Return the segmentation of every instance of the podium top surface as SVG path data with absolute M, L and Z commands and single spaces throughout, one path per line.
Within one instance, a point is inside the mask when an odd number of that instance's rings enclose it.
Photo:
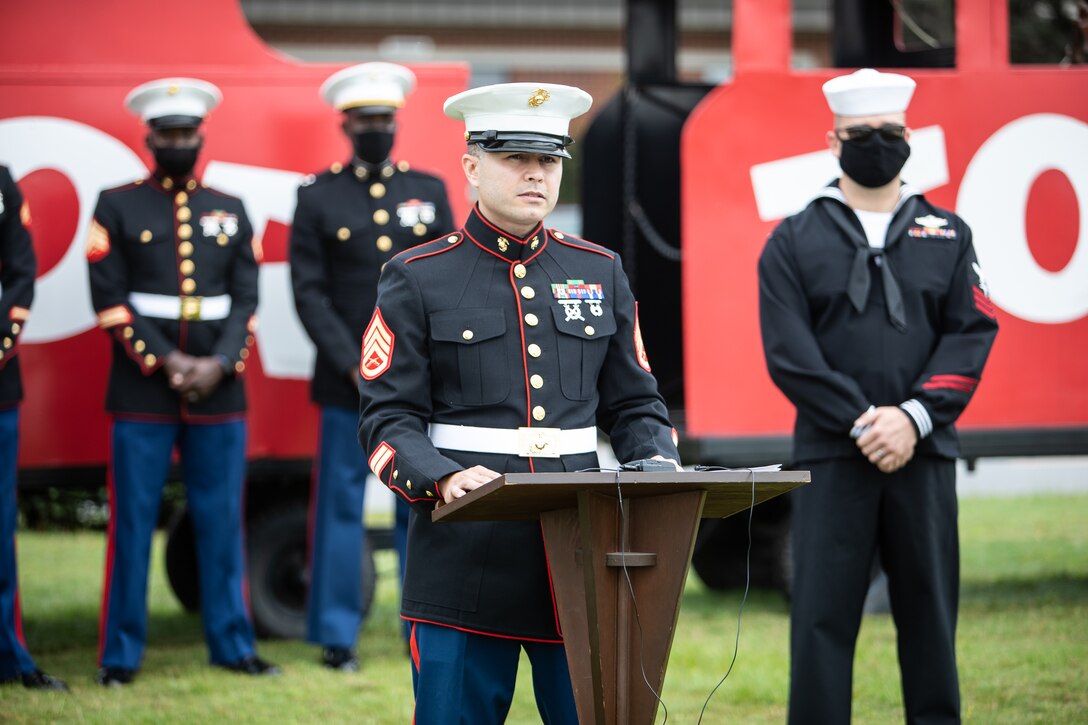
M 763 471 L 729 470 L 725 471 L 675 472 L 513 473 L 502 475 L 449 504 L 438 507 L 432 514 L 432 521 L 466 521 L 535 520 L 541 512 L 576 508 L 579 493 L 584 491 L 618 499 L 618 489 L 625 499 L 648 497 L 695 491 L 705 491 L 707 495 L 702 514 L 703 518 L 723 518 L 751 507 L 753 500 L 757 504 L 810 482 L 809 471 Z

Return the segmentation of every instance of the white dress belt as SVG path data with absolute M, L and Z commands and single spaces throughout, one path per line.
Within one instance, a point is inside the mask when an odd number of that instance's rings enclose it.
M 163 295 L 130 291 L 128 298 L 130 304 L 134 310 L 142 316 L 166 319 L 189 320 L 219 320 L 227 318 L 231 309 L 231 295 L 221 295 L 208 297 Z
M 538 427 L 523 427 L 515 429 L 493 428 L 432 423 L 428 427 L 428 435 L 436 448 L 471 452 L 516 455 L 524 457 L 557 458 L 561 456 L 593 452 L 597 451 L 597 428 L 593 426 L 577 429 L 566 429 Z

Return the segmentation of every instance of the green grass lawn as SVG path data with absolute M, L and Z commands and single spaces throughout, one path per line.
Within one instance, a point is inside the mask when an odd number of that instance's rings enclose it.
M 94 684 L 104 536 L 92 533 L 22 533 L 18 539 L 25 635 L 40 666 L 70 682 L 70 695 L 42 694 L 14 686 L 0 688 L 0 722 L 269 723 L 314 722 L 409 723 L 412 709 L 409 668 L 396 619 L 395 561 L 390 552 L 379 552 L 380 591 L 359 645 L 363 668 L 359 674 L 331 673 L 317 665 L 317 648 L 292 641 L 261 642 L 260 654 L 284 667 L 282 678 L 255 680 L 209 668 L 198 617 L 184 613 L 169 592 L 162 567 L 161 541 L 157 541 L 149 597 L 149 646 L 141 673 L 132 687 L 108 691 Z M 961 503 L 962 588 L 958 644 L 965 720 L 978 723 L 1088 723 L 1088 496 L 1043 496 L 1007 499 L 964 499 Z M 752 592 L 743 613 L 739 655 L 732 673 L 710 701 L 703 723 L 784 723 L 788 685 L 788 604 L 778 593 Z M 670 723 L 695 723 L 706 696 L 729 667 L 736 628 L 740 593 L 712 593 L 693 576 L 688 582 L 663 695 Z M 855 723 L 902 723 L 894 628 L 888 616 L 868 616 L 863 624 L 855 662 Z M 510 723 L 538 723 L 528 677 L 521 678 Z

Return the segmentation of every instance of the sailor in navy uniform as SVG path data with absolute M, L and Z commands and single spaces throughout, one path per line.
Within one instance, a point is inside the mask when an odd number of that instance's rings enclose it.
M 537 706 L 545 723 L 576 723 L 577 719 L 539 524 L 530 522 L 431 524 L 431 511 L 506 472 L 562 472 L 597 467 L 596 427 L 608 433 L 620 461 L 658 456 L 678 460 L 673 431 L 641 341 L 636 304 L 615 252 L 542 225 L 557 199 L 570 119 L 587 111 L 592 99 L 581 89 L 549 84 L 514 83 L 473 89 L 446 100 L 446 114 L 465 123 L 468 151 L 462 158 L 463 171 L 480 198 L 461 229 L 396 256 L 381 274 L 376 311 L 363 337 L 360 436 L 374 474 L 420 513 L 412 519 L 401 616 L 413 623 L 411 646 L 417 723 L 502 723 L 510 706 L 522 647 L 532 663 Z
M 24 638 L 19 605 L 15 542 L 18 514 L 16 501 L 19 405 L 23 397 L 18 352 L 19 337 L 26 322 L 33 297 L 36 272 L 36 260 L 29 232 L 30 212 L 7 167 L 0 165 L 0 684 L 19 680 L 29 689 L 68 690 L 64 681 L 40 671 L 28 651 Z
M 910 150 L 904 114 L 916 84 L 909 77 L 866 69 L 828 81 L 823 89 L 836 121 L 826 140 L 843 167 L 841 179 L 825 188 L 803 211 L 781 223 L 770 236 L 759 262 L 761 326 L 767 362 L 773 380 L 795 406 L 794 460 L 812 472 L 812 484 L 793 494 L 794 585 L 792 589 L 790 723 L 848 723 L 850 719 L 853 657 L 874 551 L 880 550 L 897 629 L 906 721 L 912 723 L 959 722 L 960 706 L 955 650 L 959 571 L 955 459 L 960 452 L 954 424 L 975 391 L 997 331 L 994 306 L 972 245 L 970 228 L 957 215 L 933 205 L 899 177 Z
M 113 416 L 110 457 L 110 519 L 100 631 L 100 669 L 95 679 L 105 687 L 129 684 L 141 664 L 146 637 L 146 592 L 150 546 L 173 450 L 177 449 L 195 528 L 204 632 L 212 664 L 247 674 L 277 674 L 278 668 L 258 658 L 246 599 L 242 509 L 246 443 L 245 398 L 242 376 L 251 345 L 257 294 L 257 246 L 241 200 L 204 186 L 192 172 L 203 140 L 198 126 L 222 96 L 215 86 L 195 79 L 171 78 L 144 83 L 129 94 L 125 104 L 148 124 L 147 144 L 155 159 L 155 172 L 147 178 L 101 193 L 86 244 L 92 299 L 99 325 L 113 340 L 106 406 Z
M 415 76 L 409 69 L 390 63 L 372 62 L 346 68 L 329 77 L 320 90 L 326 101 L 343 114 L 342 129 L 352 143 L 355 156 L 346 164 L 336 163 L 326 172 L 306 180 L 299 190 L 290 243 L 290 262 L 296 311 L 318 350 L 310 396 L 321 409 L 319 446 L 310 499 L 310 573 L 307 626 L 307 641 L 323 646 L 322 661 L 328 667 L 349 672 L 359 669 L 354 649 L 360 625 L 366 614 L 362 609 L 360 572 L 366 544 L 363 528 L 364 492 L 369 470 L 358 444 L 358 375 L 361 338 L 374 307 L 380 269 L 392 256 L 454 227 L 445 188 L 441 179 L 409 168 L 407 162 L 395 163 L 390 157 L 396 130 L 395 114 L 415 85 Z M 399 499 L 396 504 L 395 542 L 403 575 L 410 508 Z

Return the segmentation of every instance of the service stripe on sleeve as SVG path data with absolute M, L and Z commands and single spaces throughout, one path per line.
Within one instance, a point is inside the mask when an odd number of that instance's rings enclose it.
M 123 324 L 130 324 L 133 319 L 132 315 L 126 305 L 118 305 L 102 310 L 97 314 L 98 326 L 104 329 L 108 329 Z
M 372 472 L 380 479 L 383 470 L 395 456 L 395 450 L 385 442 L 383 441 L 375 450 L 370 457 L 368 463 Z
M 996 308 L 992 302 L 980 288 L 974 286 L 973 291 L 975 308 L 984 315 L 992 319 L 996 319 Z
M 957 390 L 968 393 L 972 393 L 978 385 L 978 378 L 949 374 L 944 375 L 933 375 L 922 385 L 923 389 L 929 390 L 938 389 L 950 389 Z

